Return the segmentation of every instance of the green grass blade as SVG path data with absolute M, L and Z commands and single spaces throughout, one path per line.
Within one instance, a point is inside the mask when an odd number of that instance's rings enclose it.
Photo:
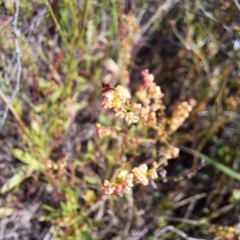
M 181 146 L 180 149 L 188 153 L 200 157 L 198 158 L 202 158 L 208 164 L 210 164 L 214 166 L 215 168 L 224 173 L 230 177 L 236 180 L 239 180 L 240 182 L 240 174 L 236 172 L 227 166 L 221 163 L 220 163 L 216 160 L 209 157 L 204 154 L 198 152 L 192 149 L 188 148 L 184 146 Z

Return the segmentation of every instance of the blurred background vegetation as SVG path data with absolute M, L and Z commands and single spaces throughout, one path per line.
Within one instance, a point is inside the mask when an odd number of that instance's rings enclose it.
M 103 0 L 99 2 L 92 0 L 28 0 L 6 0 L 0 2 L 0 114 L 1 118 L 0 139 L 0 239 L 130 239 L 239 239 L 240 233 L 239 216 L 240 188 L 240 69 L 240 19 L 238 2 L 227 0 L 167 0 L 151 1 L 139 0 L 133 1 Z M 105 197 L 102 193 L 102 183 L 104 179 L 111 179 L 124 160 L 129 168 L 151 160 L 151 156 L 158 151 L 158 144 L 139 146 L 133 143 L 127 147 L 123 142 L 97 137 L 95 124 L 99 122 L 105 126 L 116 127 L 122 124 L 111 112 L 101 108 L 101 81 L 113 87 L 120 84 L 128 87 L 134 96 L 134 92 L 142 82 L 141 71 L 148 68 L 164 93 L 163 101 L 170 113 L 173 106 L 182 101 L 189 101 L 194 107 L 190 116 L 172 137 L 171 143 L 181 149 L 178 159 L 171 160 L 166 168 L 168 182 L 156 180 L 156 188 L 137 185 L 128 194 L 121 196 L 113 195 Z M 125 13 L 136 21 L 124 27 L 122 19 Z M 131 134 L 132 139 L 137 137 L 137 131 Z M 127 52 L 123 43 L 127 45 Z

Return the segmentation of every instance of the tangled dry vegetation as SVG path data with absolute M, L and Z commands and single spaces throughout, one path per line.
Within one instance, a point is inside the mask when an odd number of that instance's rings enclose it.
M 0 185 L 0 239 L 36 239 L 40 240 L 61 239 L 127 239 L 131 240 L 146 239 L 240 239 L 239 213 L 240 191 L 240 79 L 240 22 L 239 15 L 240 7 L 237 1 L 224 0 L 214 1 L 175 0 L 157 1 L 130 1 L 106 0 L 99 2 L 91 0 L 54 1 L 42 0 L 6 0 L 0 2 Z

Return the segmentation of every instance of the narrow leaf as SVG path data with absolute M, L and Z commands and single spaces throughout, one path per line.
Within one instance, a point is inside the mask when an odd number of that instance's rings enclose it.
M 216 160 L 209 157 L 204 154 L 198 152 L 192 149 L 188 148 L 184 146 L 181 146 L 180 149 L 188 153 L 199 157 L 206 161 L 206 163 L 213 165 L 215 168 L 221 171 L 232 178 L 237 180 L 240 181 L 240 174 L 236 172 L 227 166 L 221 163 L 220 163 Z
M 43 166 L 29 153 L 22 151 L 24 150 L 18 149 L 13 149 L 12 152 L 15 157 L 20 161 L 26 164 L 27 165 L 31 166 L 33 169 L 38 170 L 42 170 Z
M 18 173 L 16 174 L 11 178 L 2 186 L 1 191 L 2 194 L 6 193 L 6 192 L 11 190 L 16 187 L 20 185 L 25 179 L 24 175 L 22 173 Z
M 85 176 L 86 183 L 87 182 L 90 184 L 97 184 L 97 180 L 95 178 L 87 176 Z

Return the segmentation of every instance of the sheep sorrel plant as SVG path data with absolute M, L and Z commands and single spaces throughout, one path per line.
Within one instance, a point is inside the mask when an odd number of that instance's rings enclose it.
M 120 85 L 113 89 L 108 85 L 103 83 L 102 95 L 103 95 L 102 107 L 106 109 L 112 109 L 115 113 L 115 117 L 125 119 L 126 125 L 122 125 L 112 129 L 109 127 L 103 127 L 100 123 L 96 124 L 98 134 L 101 138 L 108 137 L 115 139 L 123 143 L 122 164 L 122 168 L 117 171 L 115 175 L 115 180 L 111 181 L 105 180 L 103 184 L 103 194 L 111 194 L 113 193 L 120 194 L 131 189 L 136 184 L 140 183 L 146 186 L 151 181 L 158 178 L 166 180 L 166 171 L 162 168 L 167 165 L 169 159 L 177 158 L 179 154 L 179 149 L 171 144 L 171 135 L 184 123 L 185 119 L 189 117 L 192 107 L 188 102 L 179 102 L 173 109 L 171 117 L 166 117 L 165 112 L 165 107 L 162 100 L 163 94 L 160 87 L 155 84 L 153 74 L 149 74 L 148 70 L 142 71 L 143 82 L 132 97 L 128 89 Z M 137 167 L 133 167 L 130 172 L 126 167 L 126 155 L 133 152 L 136 156 L 139 152 L 143 154 L 151 148 L 151 167 L 146 163 L 141 164 Z

